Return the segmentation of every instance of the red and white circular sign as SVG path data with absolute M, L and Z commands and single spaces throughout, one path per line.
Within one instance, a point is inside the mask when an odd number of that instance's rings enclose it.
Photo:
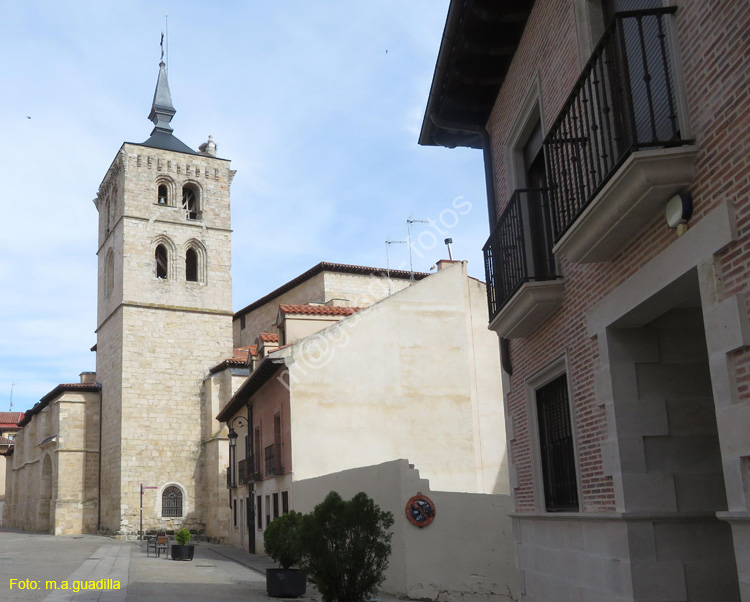
M 426 496 L 419 494 L 410 498 L 406 505 L 406 515 L 408 520 L 413 524 L 421 528 L 430 524 L 434 519 L 436 515 L 436 511 L 435 504 Z

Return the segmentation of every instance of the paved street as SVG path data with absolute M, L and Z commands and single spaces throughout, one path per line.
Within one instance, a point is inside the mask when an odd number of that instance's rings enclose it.
M 165 602 L 252 601 L 271 600 L 265 592 L 265 568 L 272 565 L 268 559 L 254 556 L 228 546 L 198 542 L 193 562 L 175 562 L 170 559 L 149 557 L 137 542 L 125 542 L 98 536 L 52 536 L 0 529 L 0 601 L 89 602 L 135 602 L 151 600 Z M 104 579 L 118 580 L 121 590 L 84 591 L 60 590 L 61 583 L 65 581 L 72 588 L 75 581 L 98 581 Z M 10 579 L 39 583 L 36 589 L 19 589 L 16 583 L 10 588 Z M 308 595 L 302 600 L 318 602 L 321 597 L 308 587 Z M 58 590 L 45 589 L 48 581 L 58 584 Z M 395 598 L 379 596 L 380 602 L 386 602 Z

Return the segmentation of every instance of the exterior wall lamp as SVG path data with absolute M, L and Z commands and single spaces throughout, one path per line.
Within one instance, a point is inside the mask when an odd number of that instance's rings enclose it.
M 244 426 L 249 428 L 249 422 L 244 416 L 237 416 L 228 422 L 229 432 L 227 436 L 229 441 L 230 488 L 234 489 L 237 487 L 236 470 L 236 447 L 238 434 L 234 429 L 236 423 L 241 427 Z

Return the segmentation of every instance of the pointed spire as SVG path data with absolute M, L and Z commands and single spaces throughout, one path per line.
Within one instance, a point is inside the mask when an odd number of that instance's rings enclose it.
M 152 135 L 157 132 L 171 133 L 173 131 L 169 123 L 176 112 L 173 106 L 166 73 L 165 64 L 162 60 L 159 65 L 160 68 L 152 106 L 149 118 L 155 125 Z

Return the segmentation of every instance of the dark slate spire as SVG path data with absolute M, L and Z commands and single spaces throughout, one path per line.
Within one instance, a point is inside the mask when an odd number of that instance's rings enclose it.
M 161 60 L 159 73 L 152 106 L 149 118 L 155 125 L 152 135 L 158 132 L 172 133 L 172 128 L 169 124 L 176 112 L 173 106 L 165 67 L 165 63 Z
M 149 139 L 141 144 L 145 146 L 192 154 L 196 153 L 172 134 L 173 130 L 169 123 L 176 112 L 173 106 L 164 63 L 162 59 L 160 69 L 149 119 L 153 122 L 155 126 Z

